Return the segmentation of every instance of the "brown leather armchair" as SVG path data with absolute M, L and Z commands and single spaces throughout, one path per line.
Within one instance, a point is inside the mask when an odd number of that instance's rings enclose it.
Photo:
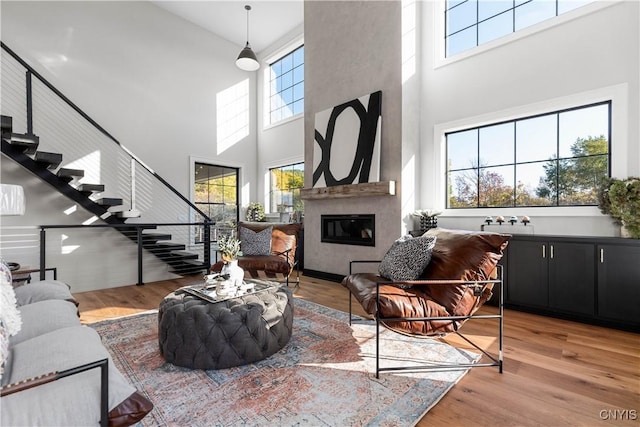
M 393 281 L 374 273 L 351 273 L 358 263 L 367 263 L 379 261 L 351 261 L 350 274 L 341 282 L 350 292 L 350 317 L 352 296 L 360 303 L 366 312 L 374 317 L 378 326 L 382 325 L 393 331 L 412 335 L 441 337 L 451 333 L 456 333 L 490 358 L 493 362 L 486 364 L 474 364 L 468 366 L 497 366 L 502 373 L 502 323 L 503 309 L 501 288 L 498 314 L 478 315 L 477 310 L 490 299 L 494 285 L 502 286 L 501 270 L 497 265 L 511 236 L 506 234 L 440 229 L 428 230 L 425 236 L 436 236 L 436 241 L 431 254 L 431 261 L 417 280 Z M 493 318 L 499 320 L 499 353 L 497 357 L 484 351 L 459 332 L 460 327 L 472 318 Z M 380 369 L 377 364 L 376 376 L 383 370 L 396 370 L 405 368 L 390 368 Z
M 245 277 L 248 275 L 253 278 L 261 278 L 276 279 L 283 276 L 288 286 L 289 284 L 289 279 L 294 270 L 298 273 L 297 264 L 295 258 L 297 246 L 297 238 L 301 227 L 301 223 L 280 223 L 258 222 L 239 222 L 237 235 L 240 236 L 240 228 L 244 227 L 255 232 L 259 232 L 271 226 L 273 227 L 271 238 L 271 253 L 263 255 L 251 255 L 238 257 L 238 265 L 245 270 Z M 223 265 L 223 261 L 217 261 L 211 268 L 211 272 L 217 272 L 221 271 Z M 296 276 L 296 284 L 299 284 L 299 273 Z

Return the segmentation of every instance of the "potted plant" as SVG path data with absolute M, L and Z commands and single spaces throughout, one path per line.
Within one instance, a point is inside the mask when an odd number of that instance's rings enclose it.
M 598 205 L 602 213 L 610 215 L 615 222 L 622 225 L 622 232 L 623 236 L 627 233 L 630 238 L 640 239 L 640 178 L 636 177 L 629 177 L 625 179 L 609 178 L 603 179 L 598 189 Z
M 237 260 L 237 256 L 242 255 L 240 248 L 242 243 L 239 240 L 232 236 L 221 236 L 218 241 L 218 251 L 222 254 L 222 259 L 225 263 L 233 260 Z
M 247 221 L 251 221 L 264 222 L 266 218 L 265 217 L 265 213 L 264 206 L 259 202 L 251 202 L 248 206 L 246 210 L 246 217 Z

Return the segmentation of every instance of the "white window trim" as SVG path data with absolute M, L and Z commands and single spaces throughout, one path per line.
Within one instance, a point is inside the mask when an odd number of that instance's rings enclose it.
M 263 130 L 267 130 L 278 126 L 286 124 L 301 118 L 304 116 L 304 112 L 300 113 L 279 121 L 275 123 L 271 123 L 270 95 L 270 68 L 272 63 L 291 53 L 300 47 L 304 45 L 304 36 L 300 35 L 284 45 L 284 46 L 268 56 L 264 61 L 263 74 Z
M 274 168 L 284 167 L 285 166 L 300 163 L 304 163 L 304 156 L 294 156 L 286 158 L 264 164 L 264 175 L 263 173 L 264 190 L 263 199 L 265 203 L 263 203 L 266 213 L 272 213 L 270 209 L 270 170 Z
M 445 57 L 446 52 L 445 40 L 444 36 L 445 30 L 445 16 L 446 0 L 437 1 L 436 7 L 434 8 L 433 39 L 436 45 L 434 51 L 434 69 L 448 65 L 485 52 L 532 35 L 565 23 L 622 2 L 624 0 L 596 0 L 595 2 L 588 4 L 546 20 L 491 41 L 469 49 L 448 58 Z
M 434 144 L 435 172 L 434 181 L 436 210 L 441 210 L 445 216 L 468 217 L 481 215 L 504 215 L 506 211 L 517 213 L 526 211 L 530 213 L 535 210 L 535 216 L 595 216 L 599 214 L 599 209 L 594 206 L 537 207 L 474 208 L 464 209 L 446 209 L 446 137 L 446 133 L 493 124 L 498 122 L 515 120 L 524 117 L 542 114 L 611 100 L 611 176 L 621 178 L 628 175 L 628 84 L 624 83 L 595 90 L 552 99 L 541 102 L 435 125 L 434 130 Z

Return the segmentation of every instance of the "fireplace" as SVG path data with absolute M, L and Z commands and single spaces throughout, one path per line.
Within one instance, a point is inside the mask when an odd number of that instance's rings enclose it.
M 321 215 L 321 242 L 351 245 L 371 246 L 375 246 L 375 214 L 356 215 Z

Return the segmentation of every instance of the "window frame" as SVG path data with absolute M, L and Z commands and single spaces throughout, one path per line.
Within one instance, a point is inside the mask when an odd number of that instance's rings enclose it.
M 197 206 L 202 204 L 211 205 L 228 205 L 224 203 L 207 203 L 197 202 L 195 198 L 196 183 L 196 172 L 198 165 L 204 165 L 210 167 L 217 167 L 226 169 L 235 170 L 236 178 L 236 189 L 235 193 L 236 203 L 236 215 L 234 224 L 238 224 L 240 217 L 241 202 L 240 198 L 241 180 L 242 176 L 240 166 L 225 165 L 216 163 L 208 160 L 196 159 L 192 159 L 191 163 L 192 167 L 191 174 L 191 199 L 193 204 Z M 205 243 L 203 240 L 197 240 L 197 225 L 193 229 L 193 235 L 191 239 L 192 244 L 197 245 Z M 214 242 L 217 241 L 216 233 L 212 232 L 210 238 L 210 242 Z M 196 222 L 195 212 L 191 209 L 192 222 Z M 215 227 L 218 228 L 222 225 L 215 222 L 214 223 Z
M 273 55 L 266 59 L 266 64 L 263 76 L 264 81 L 263 88 L 264 93 L 263 110 L 263 128 L 268 129 L 301 118 L 304 114 L 304 89 L 302 97 L 298 101 L 302 100 L 302 111 L 285 118 L 281 118 L 275 122 L 271 120 L 272 112 L 271 98 L 274 94 L 271 93 L 271 84 L 272 80 L 271 75 L 272 66 L 283 59 L 304 47 L 304 39 L 298 39 L 283 48 Z M 292 66 L 291 71 L 293 74 L 294 69 L 305 65 L 303 53 L 303 59 L 301 64 L 296 67 Z M 296 84 L 292 82 L 291 88 L 293 94 L 293 89 Z M 300 83 L 304 84 L 304 74 Z M 291 106 L 295 102 L 292 98 Z
M 470 206 L 454 207 L 450 206 L 450 196 L 447 189 L 445 193 L 445 205 L 447 210 L 470 209 L 495 209 L 567 207 L 597 206 L 597 203 L 591 204 L 561 204 L 558 196 L 560 183 L 556 181 L 554 191 L 556 195 L 553 205 L 517 205 L 517 176 L 518 166 L 524 166 L 528 164 L 555 162 L 556 164 L 564 160 L 579 159 L 592 156 L 574 157 L 560 157 L 560 115 L 567 113 L 602 106 L 607 106 L 607 118 L 608 126 L 606 134 L 607 142 L 607 152 L 593 156 L 607 156 L 607 177 L 611 177 L 612 119 L 612 100 L 598 102 L 551 111 L 494 122 L 449 132 L 445 132 L 445 158 L 448 158 L 449 143 L 448 136 L 453 134 L 477 130 L 477 151 L 475 161 L 478 163 L 476 167 L 450 169 L 447 162 L 445 170 L 445 188 L 450 188 L 450 171 L 456 172 L 465 171 L 476 171 L 479 177 L 482 170 L 500 167 L 513 167 L 513 190 L 512 199 L 513 205 L 505 206 L 482 206 L 483 195 L 480 191 L 478 182 L 476 206 Z M 513 143 L 514 155 L 518 146 L 517 123 L 544 117 L 556 117 L 556 123 L 555 134 L 556 158 L 544 160 L 535 159 L 519 160 L 514 158 L 512 162 L 485 166 L 480 165 L 480 137 L 482 129 L 486 129 L 507 124 L 513 125 Z
M 629 176 L 629 144 L 628 140 L 629 130 L 629 84 L 623 83 L 593 90 L 571 94 L 538 102 L 463 118 L 447 122 L 437 123 L 433 126 L 433 152 L 425 159 L 425 164 L 432 172 L 426 175 L 429 180 L 429 191 L 423 191 L 421 195 L 423 202 L 435 209 L 443 212 L 443 216 L 454 217 L 477 217 L 481 215 L 530 214 L 530 208 L 485 208 L 481 210 L 474 208 L 446 209 L 446 146 L 445 133 L 502 121 L 507 121 L 527 116 L 542 114 L 546 112 L 567 109 L 577 105 L 587 105 L 610 100 L 612 101 L 610 158 L 611 156 L 610 172 L 613 177 L 621 178 Z M 536 217 L 563 217 L 572 216 L 581 217 L 586 216 L 590 217 L 602 215 L 597 207 L 591 206 L 536 207 Z
M 578 18 L 615 5 L 624 1 L 624 0 L 593 1 L 593 2 L 563 13 L 552 18 L 547 19 L 498 38 L 460 52 L 450 57 L 446 57 L 446 44 L 445 40 L 446 22 L 445 12 L 446 8 L 446 0 L 441 0 L 434 2 L 433 11 L 433 17 L 432 36 L 435 41 L 434 58 L 434 70 L 442 67 L 488 51 L 515 41 L 563 24 Z
M 272 197 L 274 190 L 273 191 L 272 172 L 277 169 L 280 170 L 290 167 L 293 167 L 298 165 L 302 165 L 302 174 L 303 182 L 301 187 L 296 187 L 286 190 L 292 192 L 292 200 L 294 200 L 293 192 L 292 190 L 304 188 L 304 173 L 305 161 L 290 163 L 284 165 L 269 167 L 267 173 L 269 178 L 267 200 L 269 201 L 268 206 L 268 212 L 279 212 L 276 206 L 272 206 L 273 199 Z M 293 212 L 295 207 L 295 204 L 291 206 L 291 211 L 286 210 L 282 212 Z

